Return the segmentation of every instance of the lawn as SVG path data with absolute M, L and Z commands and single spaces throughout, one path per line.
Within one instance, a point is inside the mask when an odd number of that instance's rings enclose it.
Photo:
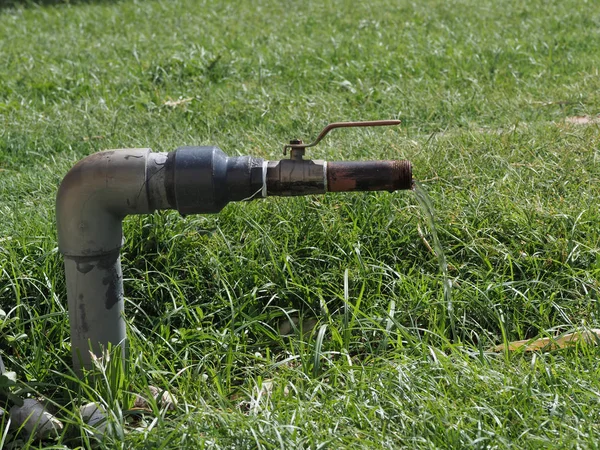
M 394 0 L 257 1 L 177 0 L 3 0 L 0 7 L 0 347 L 6 368 L 17 373 L 18 395 L 49 398 L 66 427 L 57 437 L 40 442 L 7 427 L 7 415 L 0 417 L 0 448 L 25 448 L 596 448 L 600 434 L 600 348 L 591 342 L 548 352 L 492 352 L 498 344 L 600 327 L 600 119 L 600 3 L 592 1 Z M 295 137 L 310 141 L 329 121 L 402 119 L 401 127 L 335 131 L 306 155 L 317 160 L 408 159 L 435 209 L 435 226 L 447 261 L 451 298 L 445 297 L 432 229 L 413 192 L 333 194 L 232 203 L 217 215 L 182 217 L 174 211 L 126 218 L 124 226 L 126 241 L 122 251 L 130 357 L 124 368 L 117 358 L 99 362 L 96 375 L 80 382 L 72 373 L 65 283 L 61 256 L 57 249 L 54 200 L 61 179 L 80 158 L 104 149 L 142 147 L 168 152 L 184 145 L 217 145 L 228 154 L 281 159 L 283 144 Z M 107 410 L 110 432 L 98 440 L 77 414 L 80 404 L 97 401 Z M 174 411 L 152 402 L 144 409 L 133 409 L 134 393 L 147 393 L 149 384 L 170 391 L 178 401 Z M 278 326 L 290 316 L 317 326 L 282 336 Z

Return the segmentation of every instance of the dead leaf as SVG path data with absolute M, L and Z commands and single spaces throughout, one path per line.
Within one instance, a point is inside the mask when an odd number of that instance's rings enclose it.
M 193 98 L 180 98 L 176 100 L 173 100 L 170 99 L 164 102 L 164 106 L 166 106 L 174 108 L 180 106 L 184 106 L 188 103 L 195 99 Z
M 541 351 L 548 351 L 565 348 L 573 345 L 582 340 L 589 344 L 597 344 L 600 340 L 600 329 L 588 329 L 590 330 L 579 331 L 562 335 L 561 336 L 535 339 L 523 340 L 510 342 L 506 347 L 505 343 L 494 347 L 489 351 L 496 352 L 504 352 L 507 346 L 509 351 L 515 351 L 521 349 L 526 352 Z
M 105 136 L 103 135 L 96 135 L 94 136 L 87 136 L 82 139 L 85 142 L 87 142 L 93 139 L 94 140 L 100 140 L 105 138 Z
M 581 125 L 596 124 L 600 124 L 600 116 L 596 116 L 594 117 L 586 115 L 582 116 L 578 116 L 568 117 L 564 121 L 571 124 Z
M 159 406 L 167 409 L 168 410 L 175 410 L 177 404 L 177 400 L 169 391 L 163 390 L 151 385 L 147 388 L 151 394 L 157 402 Z M 150 407 L 148 400 L 143 397 L 144 396 L 138 394 L 135 399 L 133 407 L 135 409 L 149 409 Z

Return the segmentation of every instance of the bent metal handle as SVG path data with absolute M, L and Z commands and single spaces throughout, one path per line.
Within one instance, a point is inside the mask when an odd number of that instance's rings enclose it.
M 123 283 L 120 254 L 123 241 L 122 220 L 126 215 L 151 213 L 156 210 L 175 209 L 182 214 L 217 213 L 230 201 L 250 200 L 271 195 L 290 196 L 331 192 L 412 189 L 411 164 L 407 161 L 328 162 L 319 160 L 287 159 L 279 161 L 267 161 L 249 156 L 229 157 L 216 147 L 181 147 L 173 152 L 156 154 L 149 149 L 132 149 L 110 150 L 91 155 L 77 163 L 65 176 L 57 193 L 56 210 L 59 250 L 64 256 L 73 361 L 76 372 L 92 367 L 92 354 L 98 356 L 111 345 L 120 347 L 126 357 L 126 330 L 124 318 Z
M 284 146 L 283 154 L 286 155 L 287 149 L 304 149 L 316 146 L 331 130 L 338 128 L 371 127 L 401 125 L 401 120 L 376 120 L 374 121 L 365 121 L 339 122 L 331 123 L 324 127 L 315 140 L 310 143 L 304 143 L 300 140 L 294 140 Z

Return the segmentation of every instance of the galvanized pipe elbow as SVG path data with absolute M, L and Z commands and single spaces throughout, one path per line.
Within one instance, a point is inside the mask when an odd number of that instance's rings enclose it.
M 148 158 L 151 153 L 149 149 L 129 149 L 125 150 L 110 150 L 93 154 L 78 162 L 65 176 L 58 190 L 56 202 L 58 241 L 61 253 L 68 257 L 90 257 L 109 253 L 120 248 L 122 243 L 122 219 L 127 215 L 153 212 L 149 198 L 146 169 Z

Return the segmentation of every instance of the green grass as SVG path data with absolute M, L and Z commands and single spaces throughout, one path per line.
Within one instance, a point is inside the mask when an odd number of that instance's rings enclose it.
M 593 345 L 540 354 L 491 354 L 487 348 L 506 341 L 554 335 L 581 327 L 600 327 L 599 124 L 577 126 L 566 123 L 565 117 L 600 114 L 600 7 L 597 2 L 561 1 L 322 1 L 58 1 L 5 1 L 0 8 L 0 304 L 0 347 L 6 365 L 16 372 L 23 389 L 52 399 L 67 427 L 56 439 L 40 443 L 5 428 L 7 420 L 0 418 L 0 436 L 6 447 L 207 448 L 484 448 L 595 448 L 600 434 L 600 349 Z M 123 259 L 131 360 L 125 369 L 113 357 L 94 379 L 78 383 L 71 373 L 64 276 L 55 236 L 54 197 L 61 178 L 80 157 L 108 148 L 147 147 L 166 152 L 183 145 L 217 144 L 227 153 L 280 159 L 284 142 L 296 137 L 311 139 L 328 121 L 401 118 L 398 129 L 338 130 L 307 155 L 327 159 L 408 158 L 432 199 L 453 285 L 453 309 L 449 312 L 436 259 L 423 242 L 432 238 L 412 192 L 345 194 L 231 204 L 219 215 L 182 217 L 171 211 L 126 219 Z M 110 413 L 113 434 L 100 443 L 88 435 L 74 411 L 85 401 L 100 401 Z M 171 413 L 155 405 L 143 417 L 131 410 L 133 392 L 146 392 L 149 384 L 172 390 L 180 403 Z M 313 332 L 282 338 L 276 329 L 279 320 L 294 314 L 319 319 Z M 189 100 L 176 108 L 164 104 L 180 98 Z

